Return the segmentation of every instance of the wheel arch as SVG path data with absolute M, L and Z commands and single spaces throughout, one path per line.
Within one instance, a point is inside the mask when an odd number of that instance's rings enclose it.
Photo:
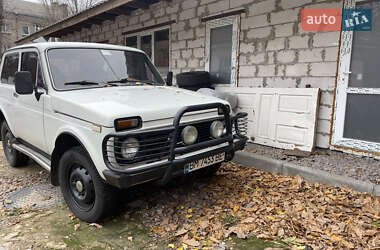
M 62 132 L 62 133 L 58 135 L 55 141 L 55 144 L 54 149 L 51 156 L 51 183 L 55 186 L 59 186 L 58 172 L 59 170 L 59 161 L 62 155 L 68 150 L 76 146 L 81 146 L 85 150 L 87 149 L 86 148 L 82 142 L 77 136 L 70 132 Z

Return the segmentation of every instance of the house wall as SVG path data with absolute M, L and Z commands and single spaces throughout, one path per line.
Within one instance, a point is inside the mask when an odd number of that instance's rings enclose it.
M 176 74 L 186 71 L 205 69 L 205 44 L 206 24 L 201 22 L 202 17 L 218 14 L 245 7 L 246 13 L 241 14 L 241 24 L 238 83 L 238 87 L 297 88 L 309 87 L 322 89 L 317 130 L 317 147 L 328 148 L 329 144 L 330 125 L 337 65 L 339 38 L 340 32 L 304 32 L 300 26 L 300 11 L 302 7 L 315 8 L 343 8 L 343 0 L 174 0 L 172 1 L 163 1 L 150 6 L 148 10 L 138 10 L 127 16 L 118 16 L 115 21 L 105 21 L 101 26 L 95 25 L 88 29 L 73 33 L 62 39 L 68 41 L 76 41 L 97 42 L 107 40 L 112 44 L 124 45 L 125 38 L 121 33 L 173 20 L 177 21 L 171 27 L 171 70 Z

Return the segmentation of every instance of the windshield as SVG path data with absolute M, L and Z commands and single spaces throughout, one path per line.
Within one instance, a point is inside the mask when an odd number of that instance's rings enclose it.
M 137 85 L 141 84 L 164 85 L 164 82 L 155 68 L 145 54 L 138 52 L 119 50 L 97 49 L 81 49 L 70 48 L 66 49 L 51 49 L 48 53 L 49 64 L 55 88 L 58 90 L 68 90 L 86 88 L 102 87 L 107 86 L 111 83 L 114 85 Z

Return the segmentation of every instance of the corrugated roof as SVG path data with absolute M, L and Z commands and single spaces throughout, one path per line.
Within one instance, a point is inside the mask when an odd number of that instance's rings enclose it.
M 71 33 L 71 28 L 77 25 L 87 23 L 88 26 L 88 20 L 90 19 L 97 24 L 100 24 L 103 20 L 111 19 L 120 14 L 110 13 L 110 11 L 119 8 L 128 9 L 128 11 L 132 11 L 140 7 L 137 6 L 144 6 L 160 1 L 158 0 L 102 0 L 93 6 L 83 11 L 59 21 L 41 30 L 23 38 L 15 42 L 18 44 L 26 42 L 30 42 L 38 38 L 43 36 L 56 35 L 67 31 L 69 28 Z

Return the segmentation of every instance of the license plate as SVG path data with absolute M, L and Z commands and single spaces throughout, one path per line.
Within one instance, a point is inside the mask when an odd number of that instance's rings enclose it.
M 189 173 L 197 170 L 203 168 L 213 165 L 217 163 L 223 162 L 225 158 L 225 153 L 222 153 L 215 155 L 195 161 L 191 162 L 185 166 L 184 171 L 185 175 Z

